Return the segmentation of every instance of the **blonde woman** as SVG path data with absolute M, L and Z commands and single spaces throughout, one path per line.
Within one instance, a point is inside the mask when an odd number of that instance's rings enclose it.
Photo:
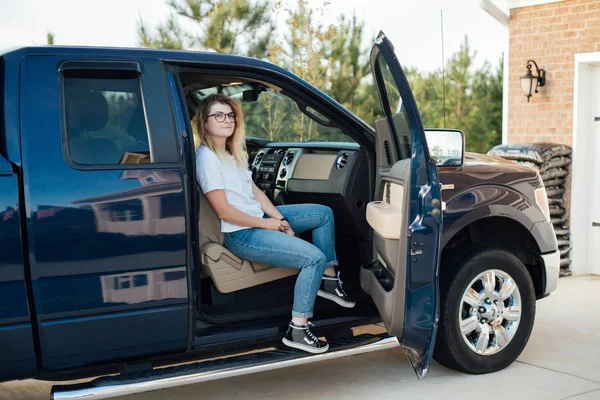
M 350 309 L 355 306 L 343 289 L 341 280 L 335 268 L 338 264 L 335 251 L 333 213 L 329 207 L 313 204 L 284 205 L 275 207 L 265 194 L 252 182 L 245 145 L 243 116 L 240 108 L 234 100 L 222 94 L 215 94 L 207 97 L 199 107 L 193 121 L 197 148 L 196 159 L 197 179 L 204 194 L 221 221 L 221 230 L 224 234 L 224 244 L 227 249 L 242 259 L 276 266 L 300 269 L 295 286 L 291 321 L 282 342 L 288 346 L 314 353 L 322 353 L 328 350 L 328 343 L 319 339 L 311 332 L 309 318 L 313 317 L 313 306 L 317 295 Z M 312 244 L 294 235 L 312 230 Z

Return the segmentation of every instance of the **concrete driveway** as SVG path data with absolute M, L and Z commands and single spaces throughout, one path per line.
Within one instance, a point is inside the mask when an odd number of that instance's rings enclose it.
M 223 380 L 119 398 L 119 400 L 148 400 L 171 399 L 175 400 L 220 399 L 370 399 L 468 399 L 472 398 L 533 399 L 557 400 L 562 399 L 590 400 L 600 398 L 600 288 L 600 276 L 577 276 L 560 279 L 558 290 L 552 296 L 537 303 L 537 319 L 530 341 L 518 361 L 505 370 L 493 374 L 474 376 L 454 372 L 434 363 L 426 379 L 418 382 L 401 348 L 396 349 Z M 0 400 L 27 399 L 47 399 L 52 383 L 31 381 L 0 383 Z

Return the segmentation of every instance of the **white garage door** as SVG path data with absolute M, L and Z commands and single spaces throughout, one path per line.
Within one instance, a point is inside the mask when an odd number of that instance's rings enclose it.
M 593 130 L 593 170 L 591 184 L 592 189 L 591 210 L 590 209 L 591 220 L 588 226 L 591 229 L 589 247 L 591 273 L 600 274 L 600 68 L 595 66 L 593 83 L 594 87 L 593 92 L 594 115 Z

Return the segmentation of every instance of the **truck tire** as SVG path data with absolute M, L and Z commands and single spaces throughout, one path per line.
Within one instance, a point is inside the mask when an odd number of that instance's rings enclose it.
M 501 249 L 477 248 L 449 260 L 450 265 L 443 266 L 440 282 L 440 316 L 434 355 L 436 361 L 449 368 L 471 374 L 482 374 L 502 370 L 514 362 L 521 353 L 529 339 L 535 319 L 535 290 L 529 273 L 523 263 L 511 253 Z

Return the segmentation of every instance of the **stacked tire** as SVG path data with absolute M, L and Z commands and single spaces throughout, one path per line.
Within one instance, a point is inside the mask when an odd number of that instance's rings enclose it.
M 534 144 L 512 145 L 499 145 L 491 149 L 487 154 L 502 157 L 531 167 L 539 172 L 546 188 L 550 210 L 550 215 L 557 239 L 561 257 L 561 265 L 560 276 L 567 276 L 572 274 L 570 267 L 571 261 L 570 256 L 571 244 L 567 210 L 565 206 L 565 200 L 566 184 L 570 177 L 570 168 L 572 151 L 569 146 L 549 143 L 538 143 Z

